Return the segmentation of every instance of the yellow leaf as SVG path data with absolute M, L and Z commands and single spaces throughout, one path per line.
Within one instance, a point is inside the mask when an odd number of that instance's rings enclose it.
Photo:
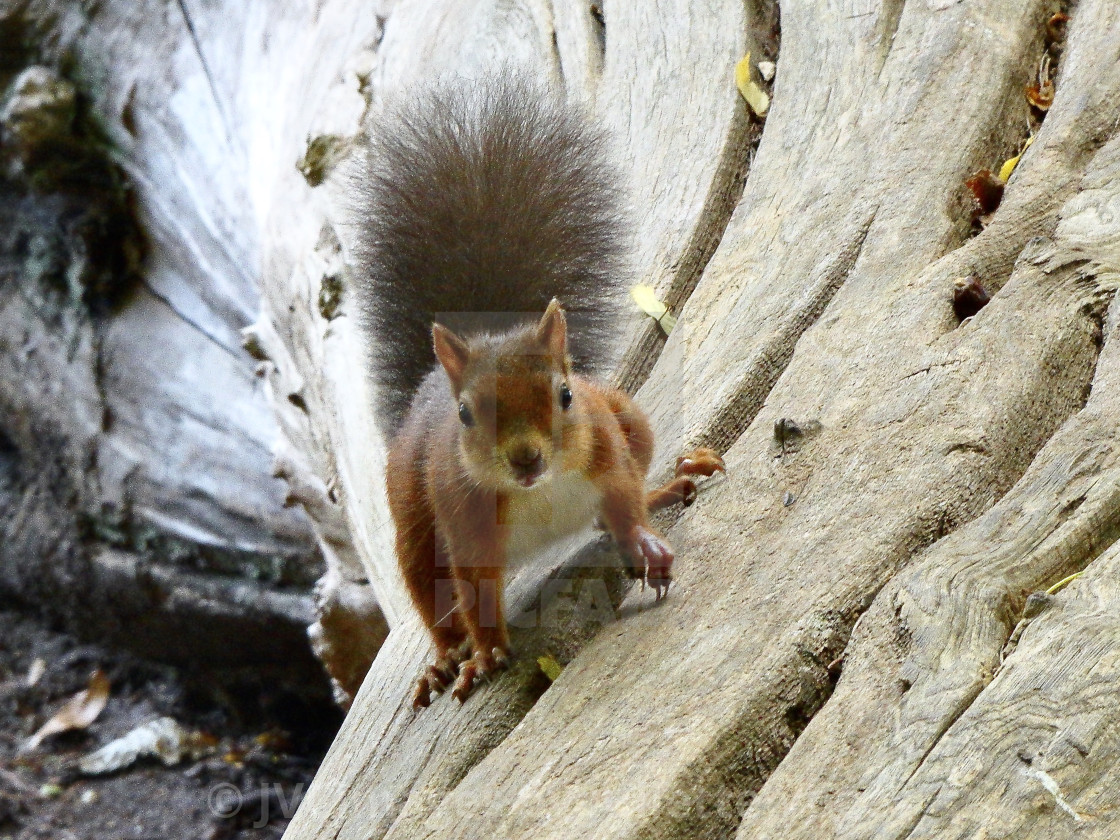
M 998 177 L 1001 182 L 1006 183 L 1010 177 L 1025 152 L 1031 145 L 1034 139 L 1034 135 L 1031 135 L 1026 142 L 1023 149 L 1020 153 L 1004 162 L 999 171 Z
M 745 87 L 750 83 L 750 53 L 747 53 L 737 64 L 735 70 L 735 82 L 738 89 L 743 92 Z
M 751 79 L 750 53 L 747 53 L 737 64 L 735 70 L 735 80 L 737 88 L 751 109 L 757 116 L 762 117 L 767 113 L 769 106 L 769 98 L 765 91 Z
M 560 675 L 562 671 L 562 667 L 549 653 L 538 657 L 537 662 L 541 669 L 551 682 L 554 682 Z
M 675 317 L 668 313 L 668 309 L 657 297 L 655 290 L 651 287 L 643 285 L 636 285 L 631 290 L 631 295 L 641 310 L 655 320 L 666 334 L 670 334 L 676 323 Z

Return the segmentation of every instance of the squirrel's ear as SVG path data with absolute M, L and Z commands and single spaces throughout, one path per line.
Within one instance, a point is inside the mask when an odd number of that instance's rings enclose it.
M 538 344 L 556 359 L 564 360 L 567 354 L 566 323 L 564 312 L 558 299 L 553 298 L 549 304 L 537 327 L 536 338 Z
M 467 345 L 462 339 L 449 329 L 437 323 L 433 325 L 433 340 L 434 350 L 438 360 L 445 370 L 456 394 L 462 389 L 465 368 L 469 359 L 469 349 Z

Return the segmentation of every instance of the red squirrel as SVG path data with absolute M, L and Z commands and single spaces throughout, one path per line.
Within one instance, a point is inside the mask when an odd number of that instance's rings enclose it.
M 453 696 L 464 702 L 478 681 L 509 664 L 510 641 L 502 610 L 503 571 L 508 560 L 599 519 L 615 540 L 633 576 L 649 582 L 660 596 L 669 587 L 673 551 L 649 523 L 649 510 L 691 500 L 696 489 L 689 475 L 711 475 L 724 466 L 716 453 L 702 449 L 678 460 L 676 478 L 648 495 L 643 487 L 654 447 L 650 423 L 629 396 L 590 377 L 607 362 L 621 322 L 620 299 L 627 286 L 625 216 L 617 175 L 609 163 L 606 136 L 578 108 L 552 97 L 517 75 L 505 73 L 479 81 L 446 82 L 413 92 L 378 121 L 361 181 L 357 292 L 365 327 L 371 336 L 371 360 L 380 420 L 391 439 L 386 471 L 388 499 L 396 530 L 396 551 L 404 581 L 436 647 L 436 661 L 418 678 L 413 707 L 422 707 L 454 681 Z

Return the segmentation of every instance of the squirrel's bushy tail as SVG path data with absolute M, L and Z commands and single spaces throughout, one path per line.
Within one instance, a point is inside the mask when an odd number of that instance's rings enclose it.
M 434 319 L 462 333 L 499 331 L 540 316 L 553 296 L 559 298 L 569 316 L 572 357 L 582 370 L 594 369 L 609 361 L 618 330 L 620 302 L 628 284 L 623 194 L 609 156 L 606 136 L 579 109 L 543 92 L 537 85 L 514 73 L 505 72 L 479 81 L 445 81 L 409 94 L 372 126 L 368 157 L 359 185 L 356 291 L 361 315 L 371 343 L 370 355 L 382 423 L 390 432 L 400 425 L 414 391 L 435 363 L 430 332 Z

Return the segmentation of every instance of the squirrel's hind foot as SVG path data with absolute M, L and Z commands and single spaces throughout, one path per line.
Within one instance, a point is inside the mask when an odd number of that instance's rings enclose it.
M 646 502 L 648 511 L 654 511 L 666 508 L 679 503 L 686 507 L 695 501 L 697 493 L 696 483 L 688 476 L 701 476 L 710 477 L 716 472 L 726 472 L 724 461 L 714 450 L 707 448 L 699 448 L 677 458 L 674 480 L 647 494 Z
M 441 694 L 454 681 L 461 662 L 470 655 L 469 641 L 465 640 L 462 644 L 447 651 L 428 667 L 418 679 L 413 698 L 414 711 L 429 706 L 432 694 Z
M 460 664 L 458 677 L 451 695 L 461 703 L 465 702 L 476 686 L 479 680 L 488 680 L 493 675 L 508 668 L 510 663 L 510 654 L 508 650 L 495 646 L 490 653 L 475 651 L 473 655 Z

